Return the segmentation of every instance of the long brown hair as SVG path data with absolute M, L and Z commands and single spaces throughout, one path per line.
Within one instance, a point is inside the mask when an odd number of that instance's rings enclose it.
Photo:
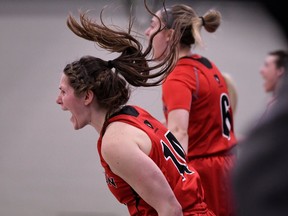
M 95 42 L 98 46 L 108 51 L 120 53 L 118 57 L 112 60 L 107 61 L 91 56 L 85 56 L 78 60 L 66 66 L 64 72 L 67 76 L 71 85 L 74 89 L 77 96 L 88 90 L 92 90 L 96 96 L 98 104 L 102 107 L 108 110 L 108 115 L 112 113 L 129 100 L 130 92 L 129 86 L 126 82 L 135 87 L 142 86 L 146 87 L 160 85 L 175 65 L 177 60 L 177 45 L 180 40 L 176 38 L 171 41 L 170 47 L 171 52 L 161 61 L 151 66 L 147 63 L 154 60 L 151 56 L 153 39 L 155 35 L 163 29 L 159 28 L 150 39 L 147 47 L 144 51 L 140 42 L 130 34 L 133 22 L 130 16 L 128 31 L 115 30 L 104 24 L 102 17 L 103 8 L 100 15 L 100 24 L 88 17 L 88 12 L 80 12 L 80 22 L 77 22 L 75 18 L 70 14 L 67 19 L 67 25 L 72 32 L 81 37 L 87 40 Z M 145 0 L 144 0 L 145 6 L 147 10 L 150 14 L 155 15 L 148 7 Z

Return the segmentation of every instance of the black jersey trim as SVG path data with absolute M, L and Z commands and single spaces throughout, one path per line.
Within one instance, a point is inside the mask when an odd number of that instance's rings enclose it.
M 195 58 L 187 56 L 183 57 L 179 59 L 192 59 L 199 62 L 209 69 L 212 69 L 213 67 L 210 61 L 206 58 L 201 56 L 201 58 Z
M 135 208 L 136 208 L 138 213 L 140 213 L 139 208 L 138 209 L 139 205 L 141 199 L 137 192 L 131 187 L 132 192 L 135 200 Z
M 104 123 L 101 133 L 102 136 L 104 136 L 106 129 L 109 124 L 109 119 L 110 119 L 114 117 L 122 114 L 137 117 L 139 116 L 139 112 L 132 106 L 127 105 L 121 108 L 121 109 L 110 116 Z
M 121 109 L 115 113 L 110 116 L 110 118 L 112 118 L 119 115 L 123 114 L 132 116 L 137 117 L 139 116 L 139 112 L 132 106 L 126 105 L 128 106 L 125 106 Z

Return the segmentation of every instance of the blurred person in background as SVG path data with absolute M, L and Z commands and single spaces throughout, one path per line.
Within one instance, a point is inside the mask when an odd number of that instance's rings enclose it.
M 260 74 L 262 75 L 264 82 L 263 86 L 266 93 L 270 93 L 271 94 L 271 98 L 270 98 L 265 111 L 262 117 L 262 118 L 266 116 L 270 111 L 278 97 L 278 93 L 279 89 L 282 84 L 283 80 L 283 78 L 286 74 L 285 69 L 285 62 L 286 64 L 288 58 L 288 54 L 287 51 L 283 50 L 276 50 L 268 53 L 264 61 L 264 63 L 260 70 Z
M 287 215 L 288 211 L 288 173 L 287 169 L 288 159 L 288 109 L 288 76 L 283 77 L 283 85 L 280 86 L 277 100 L 267 116 L 263 119 L 259 125 L 249 132 L 247 136 L 239 143 L 240 153 L 239 158 L 233 174 L 234 189 L 237 206 L 237 215 L 242 216 L 253 216 L 257 215 L 266 216 L 274 215 L 281 216 Z M 287 73 L 288 64 L 286 60 L 285 69 Z
M 233 172 L 233 185 L 236 203 L 237 203 L 236 210 L 238 216 L 256 216 L 254 215 L 269 216 L 273 215 L 282 216 L 286 216 L 288 211 L 288 201 L 287 197 L 288 191 L 288 174 L 287 170 L 288 158 L 288 138 L 287 134 L 288 128 L 288 102 L 287 98 L 288 88 L 288 75 L 283 77 L 282 85 L 279 87 L 277 99 L 266 117 L 261 121 L 259 125 L 251 130 L 245 139 L 239 143 L 239 148 L 241 152 L 236 166 Z M 286 20 L 287 12 L 283 2 L 275 4 L 275 1 L 255 1 L 260 3 L 266 10 L 269 15 L 277 21 L 288 43 L 288 28 Z M 288 68 L 288 61 L 284 63 L 286 75 Z M 287 46 L 282 48 L 287 51 Z

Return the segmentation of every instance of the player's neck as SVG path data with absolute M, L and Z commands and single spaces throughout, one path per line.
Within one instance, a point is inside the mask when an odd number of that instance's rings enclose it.
M 103 110 L 98 110 L 91 113 L 91 120 L 90 125 L 94 127 L 99 134 L 100 134 L 101 131 L 105 121 L 106 117 L 107 111 Z
M 191 48 L 189 47 L 183 47 L 185 48 L 180 48 L 178 58 L 179 59 L 186 56 L 191 56 L 192 55 Z

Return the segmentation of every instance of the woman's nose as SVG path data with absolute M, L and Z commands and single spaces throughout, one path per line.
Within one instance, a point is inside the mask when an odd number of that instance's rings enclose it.
M 149 26 L 145 31 L 145 35 L 148 36 L 149 36 L 150 30 Z
M 60 105 L 62 104 L 62 100 L 60 96 L 61 95 L 59 95 L 56 100 L 56 103 Z

